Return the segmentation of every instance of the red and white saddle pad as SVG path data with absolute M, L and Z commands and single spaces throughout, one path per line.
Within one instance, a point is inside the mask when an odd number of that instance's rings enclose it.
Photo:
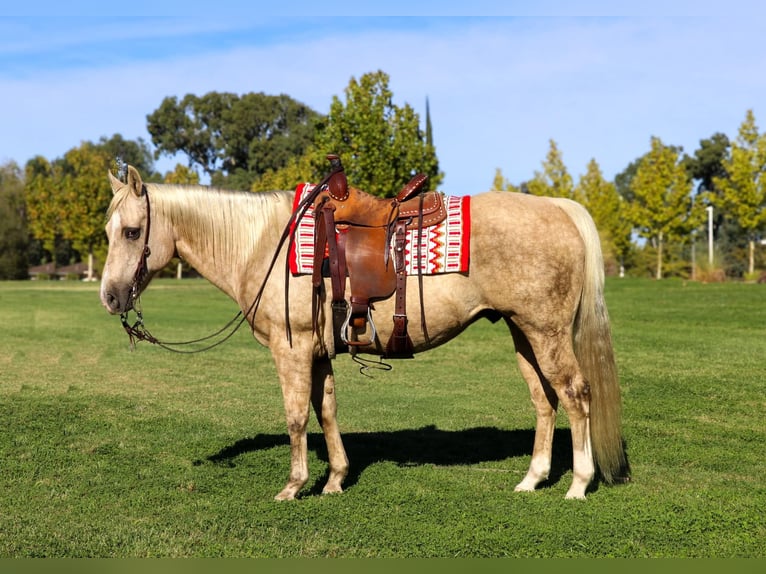
M 432 226 L 422 228 L 418 242 L 419 233 L 417 229 L 408 231 L 406 241 L 405 258 L 408 275 L 417 275 L 421 266 L 420 274 L 427 275 L 443 273 L 467 273 L 469 269 L 470 241 L 470 196 L 445 196 L 447 216 L 443 222 Z M 294 239 L 289 258 L 290 270 L 293 275 L 311 274 L 313 270 L 315 218 L 313 208 L 309 208 L 294 229 Z M 302 183 L 297 186 L 293 208 L 295 210 L 303 199 L 315 186 L 310 183 Z

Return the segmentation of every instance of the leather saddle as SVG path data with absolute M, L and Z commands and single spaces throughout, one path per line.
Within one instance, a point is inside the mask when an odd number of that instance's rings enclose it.
M 437 224 L 447 218 L 442 193 L 422 191 L 428 178 L 423 174 L 415 175 L 394 198 L 380 198 L 349 186 L 340 159 L 337 155 L 327 155 L 331 165 L 330 173 L 312 194 L 316 225 L 315 234 L 313 283 L 314 289 L 314 315 L 316 320 L 319 294 L 323 284 L 323 276 L 330 275 L 332 290 L 333 330 L 336 353 L 349 351 L 349 347 L 358 347 L 379 344 L 371 312 L 375 301 L 386 299 L 396 292 L 394 327 L 383 356 L 390 358 L 408 358 L 413 356 L 413 345 L 407 332 L 405 247 L 407 231 Z M 351 289 L 348 301 L 345 294 L 347 278 Z M 422 281 L 421 283 L 421 318 L 423 314 Z

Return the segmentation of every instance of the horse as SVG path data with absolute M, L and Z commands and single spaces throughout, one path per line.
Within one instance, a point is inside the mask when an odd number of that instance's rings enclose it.
M 489 191 L 471 195 L 470 271 L 408 278 L 411 303 L 407 311 L 415 325 L 420 320 L 421 296 L 428 334 L 412 328 L 411 335 L 414 353 L 425 352 L 460 335 L 468 325 L 485 316 L 504 321 L 512 337 L 518 366 L 529 390 L 537 420 L 529 469 L 514 491 L 532 492 L 549 477 L 555 418 L 560 403 L 570 422 L 572 449 L 572 479 L 565 498 L 585 499 L 587 490 L 599 482 L 611 484 L 629 481 L 629 468 L 621 426 L 621 397 L 604 289 L 604 267 L 598 232 L 588 210 L 574 201 L 506 191 Z M 330 301 L 322 298 L 318 329 L 312 306 L 312 278 L 270 272 L 285 266 L 284 229 L 293 212 L 294 191 L 251 192 L 144 182 L 134 166 L 128 166 L 125 183 L 109 173 L 113 197 L 107 212 L 108 252 L 102 274 L 100 301 L 110 314 L 126 314 L 157 272 L 178 255 L 239 305 L 256 340 L 270 349 L 281 386 L 290 446 L 290 477 L 275 500 L 293 500 L 308 480 L 307 428 L 313 409 L 326 441 L 329 471 L 322 493 L 339 493 L 350 468 L 337 420 L 336 387 L 332 359 L 326 341 L 332 340 Z M 391 335 L 394 297 L 376 302 L 371 316 L 378 326 L 377 339 L 385 341 Z M 381 347 L 371 343 L 357 351 L 380 356 Z

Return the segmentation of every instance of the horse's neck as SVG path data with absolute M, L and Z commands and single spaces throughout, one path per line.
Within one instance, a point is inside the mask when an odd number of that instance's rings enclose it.
M 172 197 L 164 211 L 170 215 L 177 254 L 194 267 L 200 274 L 236 300 L 242 289 L 242 282 L 263 272 L 263 261 L 273 255 L 279 237 L 290 215 L 291 199 L 288 193 L 266 193 L 262 194 L 205 192 L 195 191 L 192 195 Z

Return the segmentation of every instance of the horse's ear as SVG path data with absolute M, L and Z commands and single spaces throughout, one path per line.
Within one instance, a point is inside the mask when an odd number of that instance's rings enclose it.
M 128 166 L 127 179 L 127 184 L 132 192 L 139 198 L 143 194 L 143 182 L 139 173 L 137 169 L 132 166 Z
M 118 190 L 124 186 L 124 183 L 123 183 L 110 172 L 112 171 L 108 171 L 109 179 L 112 189 L 113 194 L 115 194 Z

